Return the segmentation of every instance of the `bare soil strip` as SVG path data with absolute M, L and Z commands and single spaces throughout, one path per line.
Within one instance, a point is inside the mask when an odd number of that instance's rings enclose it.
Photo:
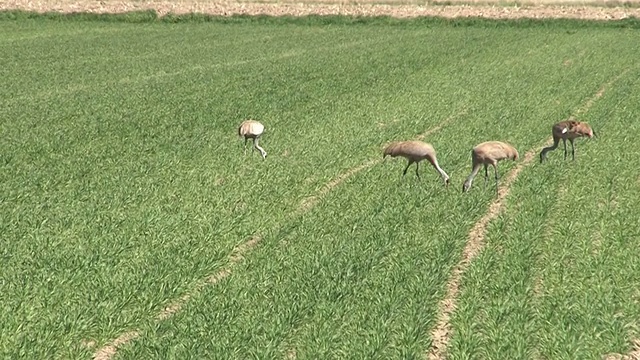
M 453 270 L 447 285 L 445 298 L 440 302 L 436 326 L 431 333 L 432 343 L 427 355 L 428 359 L 432 360 L 445 359 L 447 347 L 452 335 L 450 320 L 451 315 L 456 307 L 456 301 L 459 293 L 462 276 L 472 261 L 484 248 L 486 231 L 489 222 L 498 216 L 504 205 L 504 201 L 510 191 L 511 186 L 522 170 L 533 162 L 540 150 L 540 147 L 531 149 L 524 155 L 524 159 L 506 176 L 499 189 L 497 198 L 491 203 L 487 212 L 474 226 L 470 231 L 468 240 L 462 254 L 462 258 Z M 581 115 L 587 112 L 598 99 L 602 97 L 605 91 L 631 69 L 626 69 L 601 87 L 594 96 L 590 97 L 576 113 Z M 553 143 L 553 139 L 549 138 L 543 146 L 548 146 Z
M 444 120 L 443 122 L 436 126 L 432 128 L 417 136 L 416 139 L 421 141 L 425 139 L 427 137 L 439 131 L 445 126 L 447 125 L 455 119 L 459 117 L 463 116 L 469 111 L 465 108 L 453 115 Z
M 315 195 L 309 197 L 302 201 L 299 208 L 299 212 L 302 213 L 309 211 L 312 208 L 327 194 L 333 189 L 342 183 L 348 178 L 355 174 L 380 162 L 380 158 L 375 160 L 369 160 L 364 163 L 341 174 L 339 176 L 328 183 Z
M 297 353 L 295 349 L 291 349 L 286 352 L 285 360 L 293 360 L 297 359 Z
M 504 201 L 510 191 L 511 185 L 517 178 L 520 172 L 535 159 L 538 152 L 537 148 L 528 151 L 524 156 L 524 160 L 519 163 L 506 177 L 499 188 L 498 192 L 498 196 L 491 204 L 486 214 L 474 225 L 469 234 L 469 238 L 463 252 L 461 260 L 454 269 L 448 282 L 446 295 L 439 305 L 438 318 L 435 329 L 431 332 L 432 344 L 428 354 L 428 359 L 444 359 L 446 355 L 446 350 L 452 334 L 451 329 L 450 318 L 456 306 L 456 301 L 460 288 L 460 283 L 463 274 L 472 261 L 480 252 L 484 246 L 484 238 L 489 222 L 498 216 L 503 207 Z M 551 140 L 546 143 L 550 144 Z
M 199 283 L 190 291 L 176 300 L 166 307 L 156 315 L 156 321 L 163 321 L 168 319 L 180 311 L 185 304 L 195 295 L 201 291 L 205 286 L 217 284 L 221 280 L 231 275 L 233 266 L 243 260 L 245 255 L 256 247 L 262 239 L 260 235 L 255 235 L 250 240 L 235 247 L 228 257 L 228 266 L 213 274 L 205 278 L 205 280 Z M 332 190 L 353 175 L 381 161 L 381 159 L 377 159 L 368 161 L 343 173 L 325 185 L 317 194 L 306 199 L 302 202 L 297 212 L 292 215 L 295 216 L 310 210 L 325 196 Z M 140 337 L 142 331 L 138 330 L 134 330 L 126 333 L 120 336 L 109 344 L 103 347 L 94 353 L 94 360 L 110 360 L 119 348 Z M 423 138 L 439 130 L 452 121 L 458 116 L 467 112 L 463 111 L 446 119 L 435 127 L 418 136 L 418 138 Z M 291 349 L 287 354 L 295 354 L 295 349 Z
M 604 360 L 640 360 L 640 339 L 637 339 L 633 341 L 634 349 L 630 353 L 626 354 L 625 355 L 616 353 L 608 354 L 603 357 Z
M 326 195 L 332 190 L 344 182 L 345 180 L 363 170 L 383 161 L 381 158 L 369 160 L 362 164 L 343 173 L 328 183 L 315 195 L 303 200 L 298 210 L 298 214 L 309 211 L 314 206 Z M 457 118 L 466 114 L 467 110 L 466 108 L 451 116 L 450 116 L 434 127 L 418 135 L 415 139 L 419 140 L 423 140 L 428 136 L 437 132 Z M 290 360 L 297 358 L 297 352 L 295 347 L 290 347 L 285 354 L 285 359 Z
M 94 355 L 94 360 L 110 360 L 115 354 L 118 348 L 139 337 L 141 333 L 137 330 L 127 332 L 121 335 L 117 338 L 109 345 L 104 347 L 97 351 Z
M 328 0 L 293 2 L 249 2 L 221 0 L 193 0 L 144 0 L 136 1 L 106 0 L 97 1 L 77 0 L 60 0 L 42 1 L 20 0 L 5 0 L 0 3 L 0 10 L 11 10 L 15 9 L 40 12 L 63 12 L 120 13 L 133 11 L 154 10 L 161 16 L 169 14 L 201 13 L 205 14 L 227 16 L 239 14 L 246 15 L 295 16 L 318 15 L 379 16 L 390 16 L 400 18 L 408 18 L 424 16 L 435 16 L 449 18 L 480 17 L 498 19 L 533 18 L 565 18 L 603 20 L 624 19 L 630 17 L 640 17 L 640 8 L 620 6 L 611 6 L 611 1 L 601 1 L 602 6 L 584 5 L 578 1 L 532 0 L 524 6 L 505 6 L 498 0 L 487 0 L 485 4 L 476 3 L 471 5 L 462 4 L 446 5 L 413 4 L 400 1 L 388 1 L 393 4 L 380 4 L 373 0 L 363 0 L 356 3 L 339 0 Z M 637 5 L 639 0 L 631 0 L 626 3 Z
M 235 247 L 228 257 L 228 265 L 214 274 L 208 276 L 187 293 L 160 311 L 155 317 L 157 321 L 163 321 L 171 317 L 180 311 L 183 306 L 195 295 L 201 291 L 205 286 L 214 285 L 231 274 L 234 266 L 244 259 L 244 255 L 258 245 L 262 238 L 258 235 L 254 235 L 251 239 Z M 94 352 L 94 360 L 109 360 L 116 354 L 117 349 L 127 344 L 141 336 L 141 330 L 132 330 L 121 335 L 109 344 Z
M 325 185 L 317 194 L 307 198 L 301 202 L 298 213 L 303 213 L 309 210 L 314 206 L 327 194 L 336 187 L 344 182 L 345 180 L 361 171 L 381 162 L 382 162 L 382 158 L 368 160 L 362 164 L 343 173 Z M 463 109 L 462 111 L 450 116 L 442 122 L 434 127 L 417 136 L 415 139 L 422 140 L 426 137 L 440 130 L 458 117 L 464 115 L 467 110 Z

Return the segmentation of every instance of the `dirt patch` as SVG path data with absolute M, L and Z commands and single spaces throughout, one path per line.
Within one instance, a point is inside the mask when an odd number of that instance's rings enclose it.
M 593 256 L 597 256 L 599 254 L 602 247 L 603 239 L 601 232 L 598 230 L 593 233 L 592 238 L 592 246 L 591 253 Z
M 297 359 L 297 353 L 295 349 L 291 349 L 287 351 L 285 357 L 286 360 L 293 360 Z
M 180 298 L 176 301 L 168 306 L 159 313 L 156 318 L 161 321 L 169 318 L 175 314 L 181 309 L 183 305 L 187 303 L 191 297 L 191 294 L 186 294 Z
M 534 281 L 533 294 L 535 297 L 539 297 L 543 294 L 544 290 L 544 281 L 542 276 L 538 276 Z
M 440 131 L 443 127 L 447 125 L 455 119 L 462 116 L 466 114 L 467 110 L 468 109 L 463 109 L 463 110 L 454 115 L 452 115 L 446 119 L 441 123 L 435 127 L 428 130 L 421 134 L 416 137 L 416 140 L 423 140 L 428 136 L 429 136 L 434 133 Z
M 258 235 L 251 237 L 250 240 L 235 247 L 229 257 L 231 263 L 236 264 L 243 260 L 246 253 L 256 247 L 262 239 L 262 237 Z
M 298 16 L 313 15 L 389 16 L 400 18 L 407 18 L 423 16 L 435 16 L 448 18 L 481 17 L 499 19 L 532 18 L 569 18 L 603 20 L 624 19 L 630 17 L 640 17 L 640 9 L 627 6 L 611 7 L 610 2 L 602 1 L 599 3 L 606 6 L 576 5 L 582 3 L 573 1 L 560 2 L 560 5 L 548 4 L 559 2 L 547 0 L 534 0 L 523 6 L 499 6 L 505 3 L 498 0 L 472 4 L 431 5 L 392 1 L 384 5 L 372 0 L 353 2 L 330 0 L 307 2 L 265 2 L 257 3 L 233 1 L 200 1 L 184 0 L 180 1 L 158 0 L 125 1 L 113 0 L 90 1 L 84 0 L 55 0 L 51 1 L 9 0 L 0 3 L 0 10 L 17 9 L 41 12 L 50 11 L 68 13 L 74 12 L 117 13 L 154 9 L 161 16 L 171 13 L 175 14 L 198 13 L 227 16 L 236 14 L 281 16 L 286 15 Z M 640 4 L 640 0 L 630 0 L 624 4 Z
M 86 348 L 89 349 L 91 349 L 95 347 L 96 346 L 96 342 L 93 340 L 84 339 L 81 341 L 81 345 Z
M 205 286 L 210 285 L 214 285 L 231 274 L 231 269 L 225 268 L 214 274 L 207 277 L 204 281 L 200 283 L 193 289 L 188 293 L 184 295 L 163 309 L 156 317 L 157 321 L 162 321 L 167 319 L 171 317 L 180 311 L 185 304 L 190 300 L 193 295 L 201 291 Z
M 317 204 L 319 200 L 320 200 L 333 189 L 342 183 L 348 178 L 355 174 L 380 162 L 382 160 L 378 159 L 379 160 L 370 160 L 364 163 L 341 174 L 336 178 L 330 182 L 325 185 L 316 195 L 309 197 L 302 201 L 299 208 L 299 212 L 305 212 L 309 210 Z
M 126 344 L 140 336 L 140 332 L 137 330 L 134 331 L 126 332 L 114 340 L 111 344 L 104 347 L 98 350 L 94 355 L 93 360 L 110 360 L 116 353 L 118 348 Z
M 604 360 L 640 360 L 640 339 L 637 339 L 633 341 L 633 344 L 634 348 L 630 353 L 626 354 L 617 354 L 619 353 L 608 354 L 604 356 L 603 357 Z

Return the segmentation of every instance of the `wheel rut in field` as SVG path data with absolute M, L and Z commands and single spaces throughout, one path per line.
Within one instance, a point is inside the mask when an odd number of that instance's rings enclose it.
M 542 147 L 551 145 L 554 139 L 550 138 L 542 146 L 533 148 L 527 151 L 523 158 L 507 176 L 499 188 L 497 197 L 490 205 L 484 216 L 478 220 L 469 232 L 467 242 L 462 252 L 462 258 L 454 268 L 446 285 L 446 291 L 444 299 L 439 303 L 436 320 L 436 325 L 431 334 L 432 343 L 425 356 L 431 360 L 445 359 L 447 354 L 447 348 L 452 336 L 451 316 L 456 307 L 457 298 L 460 291 L 460 284 L 464 273 L 471 263 L 484 248 L 486 231 L 489 223 L 498 216 L 504 207 L 505 200 L 509 193 L 512 185 L 522 170 L 533 163 Z M 626 74 L 631 69 L 626 69 L 606 83 L 592 96 L 575 112 L 577 117 L 589 111 L 595 102 L 604 95 L 605 91 Z
M 179 312 L 188 302 L 192 298 L 203 290 L 206 286 L 215 285 L 232 274 L 233 269 L 236 264 L 240 263 L 249 252 L 258 246 L 262 238 L 260 235 L 254 235 L 251 239 L 235 247 L 227 258 L 227 265 L 215 273 L 206 277 L 185 294 L 172 302 L 154 316 L 156 321 L 163 321 L 168 319 Z M 326 184 L 314 195 L 304 200 L 296 211 L 287 218 L 294 218 L 309 211 L 322 200 L 322 198 L 350 177 L 365 169 L 371 167 L 382 160 L 369 160 L 364 163 L 341 174 Z M 93 358 L 96 360 L 110 360 L 116 353 L 118 349 L 128 344 L 142 336 L 142 330 L 137 329 L 125 332 L 112 341 L 95 352 Z M 440 130 L 445 126 L 453 121 L 457 117 L 466 113 L 466 109 L 449 117 L 439 124 L 416 137 L 421 139 Z M 289 356 L 296 353 L 295 349 L 291 349 L 287 352 Z
M 315 195 L 305 199 L 301 203 L 298 212 L 303 213 L 309 210 L 319 202 L 326 195 L 333 189 L 341 184 L 350 177 L 365 169 L 382 162 L 382 159 L 370 159 L 362 164 L 344 172 L 328 183 Z M 467 113 L 468 109 L 463 107 L 461 110 L 450 116 L 435 126 L 416 136 L 414 139 L 419 140 L 423 140 L 427 137 L 437 132 L 454 121 Z M 290 344 L 284 354 L 284 358 L 288 360 L 297 359 L 297 351 L 295 347 Z
M 207 286 L 216 284 L 225 278 L 231 275 L 233 267 L 243 259 L 246 253 L 250 251 L 257 246 L 262 239 L 261 235 L 254 235 L 247 241 L 235 247 L 227 258 L 227 265 L 217 272 L 206 277 L 196 285 L 187 293 L 171 303 L 155 315 L 155 321 L 163 321 L 168 319 L 180 311 L 183 306 L 194 296 L 201 292 Z M 110 360 L 116 353 L 119 348 L 139 338 L 142 334 L 142 330 L 137 329 L 125 332 L 112 341 L 95 352 L 93 356 L 93 360 Z
M 298 211 L 300 213 L 306 212 L 316 205 L 321 199 L 346 180 L 356 174 L 381 162 L 383 159 L 380 158 L 376 159 L 371 159 L 358 166 L 344 172 L 328 183 L 324 185 L 322 189 L 315 195 L 309 197 L 303 200 L 300 205 Z M 457 118 L 466 114 L 467 110 L 463 109 L 455 114 L 450 116 L 440 123 L 415 137 L 416 140 L 423 140 L 428 136 L 439 131 L 444 127 L 455 120 Z
M 640 339 L 635 339 L 633 342 L 633 350 L 627 354 L 612 353 L 603 356 L 603 360 L 640 360 Z

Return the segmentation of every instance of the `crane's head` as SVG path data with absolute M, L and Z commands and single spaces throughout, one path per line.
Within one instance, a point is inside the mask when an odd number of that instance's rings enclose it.
M 382 155 L 383 153 L 383 160 L 386 160 L 387 155 L 388 156 L 392 157 L 392 158 L 397 156 L 397 154 L 395 150 L 397 146 L 397 142 L 392 142 L 383 146 Z
M 471 186 L 471 182 L 468 180 L 463 183 L 462 192 L 463 193 L 467 192 L 470 188 Z
M 591 127 L 588 123 L 584 122 L 578 122 L 572 130 L 576 133 L 582 136 L 586 136 L 586 137 L 590 138 L 594 137 L 594 133 Z

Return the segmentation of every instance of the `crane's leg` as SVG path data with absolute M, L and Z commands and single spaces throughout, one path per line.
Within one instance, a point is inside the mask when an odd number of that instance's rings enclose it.
M 259 146 L 259 138 L 255 138 L 254 142 L 254 146 L 260 153 L 263 159 L 263 161 L 266 157 L 266 152 L 263 148 Z
M 540 154 L 540 162 L 542 163 L 546 158 L 547 151 L 548 152 L 554 150 L 558 147 L 560 139 L 561 138 L 559 138 L 555 136 L 553 138 L 554 142 L 555 143 L 551 146 L 543 148 Z
M 575 160 L 575 152 L 574 143 L 574 139 L 570 139 L 571 147 L 572 160 Z
M 408 163 L 403 172 L 403 177 L 405 176 L 409 167 L 413 162 L 414 161 L 408 161 Z
M 498 183 L 499 177 L 498 173 L 497 166 L 496 164 L 493 164 L 495 175 L 496 189 L 496 193 L 498 193 Z
M 485 175 L 484 180 L 484 188 L 485 190 L 488 182 L 488 165 L 486 164 L 484 164 Z
M 418 173 L 419 166 L 419 162 L 416 162 L 416 175 L 418 179 L 419 180 L 420 180 L 419 171 Z
M 247 143 L 248 139 L 249 138 L 245 137 L 244 142 L 244 154 L 246 157 L 247 147 Z
M 564 150 L 564 160 L 566 160 L 567 154 L 566 138 L 561 139 L 563 140 Z

